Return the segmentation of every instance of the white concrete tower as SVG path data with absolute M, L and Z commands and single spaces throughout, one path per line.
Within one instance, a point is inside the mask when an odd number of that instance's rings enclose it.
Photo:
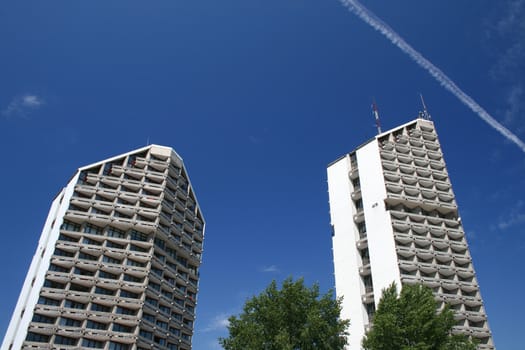
M 191 349 L 197 290 L 204 232 L 204 221 L 182 160 L 171 148 L 153 145 L 80 168 L 53 202 L 3 343 L 1 350 L 79 349 L 134 350 L 152 349 L 185 350 Z
M 336 292 L 337 296 L 343 296 L 342 317 L 351 321 L 348 349 L 360 349 L 363 336 L 370 326 L 383 289 L 395 282 L 399 288 L 403 284 L 422 284 L 430 287 L 442 308 L 445 302 L 451 305 L 458 323 L 452 331 L 472 336 L 480 342 L 479 349 L 494 349 L 493 343 L 467 243 L 436 132 L 431 120 L 418 119 L 378 135 L 353 151 L 330 164 L 327 168 L 331 222 L 333 230 L 333 246 Z

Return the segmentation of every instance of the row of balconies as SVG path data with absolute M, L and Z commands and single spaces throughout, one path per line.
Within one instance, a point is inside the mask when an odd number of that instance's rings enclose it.
M 415 166 L 411 165 L 399 164 L 395 162 L 383 160 L 382 162 L 382 166 L 385 171 L 389 171 L 402 176 L 407 175 L 414 175 L 420 177 L 429 179 L 433 179 L 437 181 L 448 181 L 448 176 L 446 172 L 447 171 L 428 169 L 430 168 Z
M 386 184 L 392 184 L 396 185 L 400 184 L 409 185 L 416 187 L 427 189 L 434 189 L 441 192 L 447 193 L 451 193 L 451 184 L 447 181 L 438 181 L 426 178 L 422 178 L 414 176 L 405 175 L 401 175 L 393 172 L 385 171 L 384 174 Z
M 455 252 L 459 254 L 466 252 L 468 248 L 466 243 L 464 242 L 451 241 L 446 239 L 438 238 L 429 238 L 407 233 L 401 233 L 395 232 L 394 236 L 397 243 L 402 246 L 413 243 L 419 247 L 428 247 L 431 245 L 437 250 L 442 249 L 446 249 L 451 248 Z
M 472 259 L 468 254 L 459 254 L 444 252 L 437 251 L 426 249 L 415 248 L 401 247 L 397 246 L 396 249 L 398 256 L 402 256 L 406 258 L 410 258 L 416 256 L 424 260 L 434 259 L 439 262 L 443 262 L 444 263 L 453 261 L 461 266 L 467 264 L 471 263 Z M 411 260 L 409 259 L 403 259 L 406 260 Z
M 455 220 L 442 218 L 419 215 L 417 219 L 413 218 L 418 214 L 407 214 L 407 217 L 403 220 L 399 219 L 396 217 L 392 217 L 392 224 L 396 232 L 407 232 L 412 230 L 418 233 L 430 232 L 431 235 L 438 237 L 442 237 L 446 234 L 451 240 L 459 240 L 464 237 L 464 233 L 460 226 L 459 220 Z
M 407 144 L 387 142 L 381 146 L 381 150 L 393 152 L 400 154 L 408 155 L 412 155 L 417 157 L 426 158 L 434 160 L 441 160 L 443 157 L 442 153 L 438 144 L 430 145 L 430 142 L 424 144 L 429 146 L 431 148 L 425 149 L 421 147 L 413 146 Z
M 381 150 L 380 155 L 383 161 L 393 162 L 399 165 L 414 165 L 423 168 L 429 168 L 435 170 L 441 170 L 445 169 L 445 165 L 442 159 L 437 160 L 436 156 L 432 157 L 425 157 L 417 156 L 410 154 L 399 154 L 391 151 L 385 150 Z

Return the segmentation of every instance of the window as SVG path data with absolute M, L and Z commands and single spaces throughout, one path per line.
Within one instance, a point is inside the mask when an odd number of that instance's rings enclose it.
M 135 231 L 137 230 L 132 230 L 130 233 L 130 239 L 133 240 L 142 241 L 144 242 L 148 240 L 148 235 L 141 232 Z
M 54 281 L 48 280 L 46 279 L 44 283 L 44 287 L 56 289 L 65 289 L 66 284 Z
M 102 349 L 105 345 L 105 342 L 93 340 L 91 339 L 83 339 L 82 344 L 83 347 L 94 348 Z
M 153 306 L 157 307 L 158 305 L 158 301 L 154 299 L 147 297 L 146 296 L 145 302 Z
M 63 234 L 61 232 L 58 239 L 62 241 L 73 242 L 78 242 L 79 238 L 75 237 L 71 237 Z
M 123 249 L 125 248 L 125 245 L 121 244 L 119 244 L 109 241 L 106 242 L 106 247 L 112 248 Z
M 140 294 L 136 293 L 133 293 L 125 290 L 121 290 L 120 295 L 122 297 L 135 299 L 139 299 L 140 298 Z
M 62 225 L 61 228 L 62 230 L 66 230 L 70 231 L 79 232 L 81 226 L 78 224 L 65 220 Z
M 155 323 L 155 316 L 145 313 L 143 313 L 142 319 L 145 320 L 149 321 L 147 322 Z
M 52 263 L 53 264 L 50 264 L 49 270 L 52 271 L 58 272 L 62 272 L 66 273 L 70 271 L 70 268 L 66 268 Z
M 171 310 L 170 311 L 170 307 L 164 305 L 160 305 L 159 308 L 160 311 L 168 315 L 169 315 Z
M 138 283 L 142 283 L 144 280 L 144 278 L 141 278 L 126 274 L 124 274 L 124 276 L 123 280 L 126 281 Z
M 103 257 L 102 261 L 104 262 L 116 264 L 121 264 L 122 262 L 122 260 L 113 258 L 112 257 L 104 256 Z
M 105 330 L 108 328 L 108 325 L 100 322 L 89 320 L 87 322 L 86 328 L 92 329 Z
M 168 330 L 168 323 L 160 320 L 157 320 L 156 323 L 157 326 L 163 329 Z
M 28 332 L 26 339 L 26 341 L 35 342 L 43 342 L 48 343 L 50 339 L 50 336 L 31 332 Z
M 362 223 L 358 223 L 357 226 L 358 232 L 361 234 L 365 234 L 366 232 L 366 226 L 364 222 L 360 222 Z M 360 235 L 361 238 L 365 238 L 363 237 Z
M 84 309 L 86 308 L 86 304 L 70 300 L 66 300 L 65 303 L 64 307 L 68 308 L 79 309 Z
M 138 246 L 134 244 L 130 244 L 130 248 L 129 249 L 133 251 L 145 252 L 149 252 L 150 248 L 145 248 Z
M 73 338 L 59 335 L 55 335 L 54 343 L 56 344 L 67 345 L 76 345 L 78 341 L 78 339 Z
M 171 335 L 173 335 L 177 337 L 179 337 L 181 333 L 179 329 L 173 327 L 169 327 L 169 331 Z
M 138 311 L 127 308 L 119 306 L 118 305 L 116 312 L 117 314 L 132 315 L 136 315 L 137 312 Z
M 99 257 L 95 256 L 81 252 L 79 254 L 79 259 L 89 260 L 93 261 L 97 261 Z
M 98 235 L 101 235 L 103 230 L 102 228 L 88 223 L 89 224 L 86 224 L 84 228 L 84 232 L 87 233 Z
M 103 304 L 92 303 L 91 306 L 91 310 L 94 311 L 107 312 L 111 312 L 111 307 L 109 306 L 101 305 Z
M 61 301 L 41 296 L 38 301 L 38 304 L 44 305 L 59 306 L 61 303 Z
M 360 182 L 359 178 L 355 178 L 357 179 L 352 180 L 352 184 L 355 191 L 356 190 L 360 189 Z
M 83 244 L 95 245 L 99 246 L 102 245 L 102 242 L 97 241 L 86 237 L 83 240 Z
M 162 295 L 168 299 L 171 300 L 173 296 L 173 293 L 165 290 L 163 289 L 161 292 Z
M 152 266 L 151 269 L 151 271 L 160 277 L 162 277 L 163 272 L 162 269 L 157 268 Z
M 146 331 L 142 329 L 141 329 L 139 333 L 139 337 L 140 336 L 146 339 L 151 340 L 153 339 L 153 333 L 148 331 Z
M 83 322 L 75 319 L 64 317 L 62 317 L 59 322 L 60 325 L 65 326 L 80 327 L 82 323 Z
M 105 271 L 100 271 L 99 273 L 99 277 L 102 278 L 111 279 L 115 280 L 119 278 L 119 276 Z
M 96 294 L 109 295 L 115 295 L 115 291 L 101 287 L 96 287 L 95 292 Z
M 153 289 L 157 291 L 160 291 L 161 287 L 159 286 L 161 285 L 154 282 L 151 282 L 150 280 L 149 285 L 152 289 Z
M 63 250 L 59 248 L 56 248 L 54 252 L 54 255 L 60 256 L 71 257 L 75 256 L 76 252 L 70 252 Z
M 95 272 L 94 271 L 90 271 L 86 270 L 76 267 L 75 266 L 74 273 L 76 274 L 86 276 L 94 276 Z
M 156 336 L 154 338 L 154 342 L 162 346 L 165 346 L 166 344 L 166 339 Z
M 357 199 L 359 200 L 354 201 L 355 206 L 358 211 L 363 209 L 363 203 L 362 199 Z
M 79 284 L 71 283 L 70 287 L 69 289 L 73 291 L 85 292 L 89 292 L 91 291 L 91 287 L 84 286 Z
M 113 324 L 112 330 L 116 332 L 129 333 L 133 333 L 134 329 L 134 327 L 117 324 L 115 324 L 117 323 Z
M 167 346 L 169 350 L 176 350 L 180 349 L 178 347 L 178 345 L 172 343 L 168 343 L 168 346 Z
M 34 314 L 33 319 L 32 317 L 32 322 L 54 324 L 56 320 L 56 317 L 51 317 L 43 315 L 38 314 Z
M 126 233 L 122 230 L 113 227 L 109 227 L 107 232 L 107 236 L 112 237 L 120 238 L 124 238 L 126 237 Z
M 138 262 L 134 260 L 128 259 L 126 263 L 129 266 L 131 266 L 144 267 L 148 264 L 146 263 Z

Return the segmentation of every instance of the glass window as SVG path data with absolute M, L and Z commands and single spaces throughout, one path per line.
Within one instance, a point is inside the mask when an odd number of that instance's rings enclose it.
M 41 296 L 38 301 L 38 304 L 44 305 L 59 306 L 61 303 L 61 301 Z
M 126 233 L 122 230 L 118 229 L 114 227 L 109 227 L 107 233 L 108 237 L 124 238 L 126 237 Z
M 130 238 L 131 240 L 144 241 L 144 242 L 148 240 L 148 235 L 141 232 L 135 231 L 137 230 L 132 230 L 130 233 Z
M 59 335 L 55 335 L 54 343 L 56 344 L 67 345 L 76 345 L 78 341 L 78 339 L 73 338 Z
M 66 300 L 65 303 L 64 307 L 68 308 L 79 309 L 84 309 L 86 308 L 86 304 L 70 300 Z
M 43 315 L 38 314 L 34 314 L 33 319 L 32 317 L 32 322 L 54 324 L 56 320 L 56 317 L 51 317 Z
M 116 332 L 129 333 L 133 333 L 134 329 L 134 327 L 128 326 L 123 325 L 115 323 L 116 324 L 113 324 L 112 330 Z
M 76 232 L 80 231 L 81 226 L 78 224 L 65 220 L 64 221 L 61 227 L 62 230 L 74 231 Z
M 119 276 L 105 271 L 101 271 L 100 270 L 99 275 L 100 278 L 113 279 L 115 280 L 119 278 Z
M 141 329 L 139 333 L 139 337 L 140 336 L 146 339 L 151 340 L 153 339 L 153 333 L 145 330 Z
M 109 306 L 101 305 L 103 304 L 92 303 L 91 306 L 91 310 L 94 311 L 107 312 L 111 312 L 111 307 Z
M 117 314 L 132 315 L 136 315 L 137 313 L 137 311 L 132 309 L 127 308 L 119 306 L 118 305 L 116 312 Z
M 48 335 L 40 334 L 32 332 L 28 332 L 26 339 L 26 341 L 35 342 L 43 342 L 48 343 L 50 339 L 50 336 Z
M 75 319 L 64 317 L 62 317 L 59 322 L 60 325 L 65 326 L 80 327 L 82 323 L 83 322 Z
M 121 290 L 120 295 L 122 297 L 135 299 L 139 299 L 140 298 L 140 294 L 131 292 L 125 290 Z
M 102 228 L 88 223 L 89 224 L 86 224 L 84 228 L 84 232 L 87 233 L 98 235 L 101 235 L 103 230 Z
M 128 350 L 130 349 L 130 345 L 126 344 L 119 343 L 117 342 L 113 342 L 111 341 L 109 345 L 109 350 Z
M 86 326 L 86 328 L 93 329 L 106 330 L 108 327 L 108 325 L 103 323 L 91 320 L 88 320 Z
M 91 339 L 83 339 L 82 344 L 83 347 L 92 348 L 96 348 L 100 349 L 104 348 L 105 344 L 105 342 Z
M 95 256 L 81 252 L 79 254 L 79 259 L 81 259 L 93 261 L 97 261 L 99 257 Z
M 96 287 L 95 292 L 95 293 L 105 295 L 115 295 L 115 291 L 101 287 Z
M 65 289 L 66 285 L 65 283 L 62 283 L 54 281 L 48 280 L 46 279 L 44 283 L 44 287 L 56 289 Z

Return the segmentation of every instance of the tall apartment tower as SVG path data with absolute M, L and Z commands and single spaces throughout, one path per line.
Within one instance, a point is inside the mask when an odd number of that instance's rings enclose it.
M 452 332 L 465 334 L 480 341 L 479 349 L 494 349 L 492 338 L 460 217 L 441 149 L 433 123 L 422 118 L 380 134 L 329 165 L 327 169 L 331 220 L 333 231 L 333 248 L 336 290 L 337 296 L 344 296 L 342 307 L 342 317 L 351 320 L 349 343 L 349 349 L 360 349 L 363 336 L 370 326 L 383 289 L 395 282 L 399 288 L 402 284 L 422 284 L 431 288 L 442 308 L 446 302 L 452 306 L 457 323 Z
M 147 349 L 190 350 L 198 285 L 198 269 L 200 265 L 204 232 L 204 221 L 182 160 L 171 148 L 152 145 L 80 168 L 53 202 L 3 343 L 1 350 L 37 349 L 76 349 L 139 350 Z

